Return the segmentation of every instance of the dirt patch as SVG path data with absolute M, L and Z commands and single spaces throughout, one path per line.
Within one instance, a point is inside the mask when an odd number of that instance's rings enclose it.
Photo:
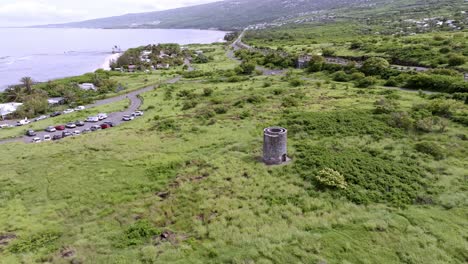
M 162 191 L 164 192 L 160 192 L 156 194 L 156 195 L 162 199 L 166 199 L 170 196 L 170 192 L 168 191 Z
M 160 245 L 160 244 L 168 242 L 174 245 L 178 244 L 188 238 L 188 236 L 186 235 L 177 234 L 169 230 L 165 230 L 158 236 L 154 238 L 154 241 L 155 245 Z
M 70 258 L 75 256 L 76 252 L 74 249 L 70 248 L 63 248 L 60 252 L 60 256 L 63 258 Z
M 0 247 L 5 246 L 6 246 L 12 241 L 18 237 L 14 234 L 0 234 Z

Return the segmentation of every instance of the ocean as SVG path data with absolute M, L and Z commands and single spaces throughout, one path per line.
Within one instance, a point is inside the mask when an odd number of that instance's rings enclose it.
M 144 29 L 66 29 L 32 28 L 0 28 L 0 91 L 13 84 L 17 84 L 22 77 L 29 76 L 36 81 L 41 82 L 64 77 L 79 75 L 104 67 L 112 54 L 112 48 L 117 45 L 123 50 L 148 44 L 169 43 L 187 44 L 196 43 L 205 44 L 220 41 L 224 38 L 225 32 L 205 30 Z

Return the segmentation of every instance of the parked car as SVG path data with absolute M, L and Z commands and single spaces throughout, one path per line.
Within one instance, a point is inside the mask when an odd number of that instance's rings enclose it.
M 64 131 L 63 133 L 62 131 L 62 138 L 73 136 L 73 134 L 72 133 L 68 131 Z
M 54 117 L 62 115 L 62 113 L 60 112 L 55 112 L 51 114 L 50 117 Z
M 42 140 L 38 137 L 36 137 L 32 139 L 32 143 L 40 143 L 41 141 Z
M 26 133 L 27 136 L 32 137 L 36 136 L 38 134 L 33 130 L 28 130 Z
M 122 118 L 123 121 L 129 121 L 134 120 L 135 117 L 130 115 L 124 115 Z
M 101 121 L 109 117 L 108 116 L 106 113 L 101 113 L 99 114 L 98 115 L 99 121 Z
M 52 141 L 53 139 L 54 141 L 62 139 L 62 136 L 60 135 L 55 135 L 52 137 Z
M 52 139 L 53 138 L 49 135 L 44 135 L 43 140 L 44 141 L 51 141 Z
M 67 109 L 63 111 L 63 114 L 69 114 L 75 112 L 75 110 L 73 109 Z
M 102 129 L 107 129 L 112 127 L 108 124 L 104 123 L 100 125 Z
M 100 127 L 102 126 L 97 125 L 93 125 L 90 129 L 91 131 L 95 131 L 103 129 Z
M 139 116 L 143 116 L 144 115 L 143 111 L 136 111 L 133 113 L 131 114 L 136 117 Z
M 52 126 L 48 126 L 45 130 L 47 132 L 48 132 L 52 133 L 57 131 L 57 129 L 56 128 Z
M 85 107 L 83 106 L 79 106 L 74 109 L 76 111 L 80 111 L 85 110 Z
M 87 128 L 87 129 L 82 130 L 82 134 L 85 134 L 91 132 L 91 129 Z
M 23 119 L 25 120 L 21 120 L 17 121 L 17 125 L 16 123 L 17 126 L 21 126 L 30 124 L 30 121 L 27 119 Z
M 86 122 L 98 122 L 100 121 L 99 117 L 95 116 L 91 116 L 90 118 L 89 116 L 86 120 Z
M 61 131 L 65 130 L 65 126 L 63 125 L 57 125 L 59 126 L 55 126 L 55 128 L 57 131 Z
M 0 127 L 0 128 L 4 129 L 2 128 L 9 128 L 14 126 L 7 124 L 1 124 Z
M 37 121 L 35 122 L 40 121 L 48 118 L 47 117 L 47 116 L 43 115 L 38 117 L 33 121 Z
M 66 124 L 66 128 L 76 128 L 76 124 L 71 122 Z
M 115 127 L 115 124 L 112 122 L 108 121 L 103 123 L 106 124 L 110 126 L 111 127 Z
M 73 133 L 74 136 L 78 136 L 81 135 L 81 131 L 79 130 L 75 130 Z
M 82 121 L 76 121 L 75 124 L 76 126 L 81 127 L 85 125 L 86 124 Z

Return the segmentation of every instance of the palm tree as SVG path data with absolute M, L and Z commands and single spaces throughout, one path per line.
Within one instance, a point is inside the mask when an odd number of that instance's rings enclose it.
M 31 77 L 24 77 L 19 81 L 21 81 L 24 87 L 25 87 L 28 94 L 32 94 L 33 87 L 32 87 L 34 83 Z

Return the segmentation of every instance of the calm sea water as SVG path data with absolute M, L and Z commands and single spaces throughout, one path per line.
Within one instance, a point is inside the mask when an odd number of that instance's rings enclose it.
M 18 83 L 19 79 L 25 76 L 30 76 L 37 81 L 46 81 L 52 79 L 77 75 L 93 71 L 101 67 L 111 54 L 113 46 L 118 45 L 124 50 L 130 48 L 148 44 L 167 43 L 177 43 L 181 44 L 198 43 L 202 44 L 216 42 L 223 39 L 226 32 L 202 30 L 174 30 L 152 29 L 118 29 L 114 30 L 98 29 L 42 29 L 0 28 L 0 90 L 4 89 L 9 85 Z

